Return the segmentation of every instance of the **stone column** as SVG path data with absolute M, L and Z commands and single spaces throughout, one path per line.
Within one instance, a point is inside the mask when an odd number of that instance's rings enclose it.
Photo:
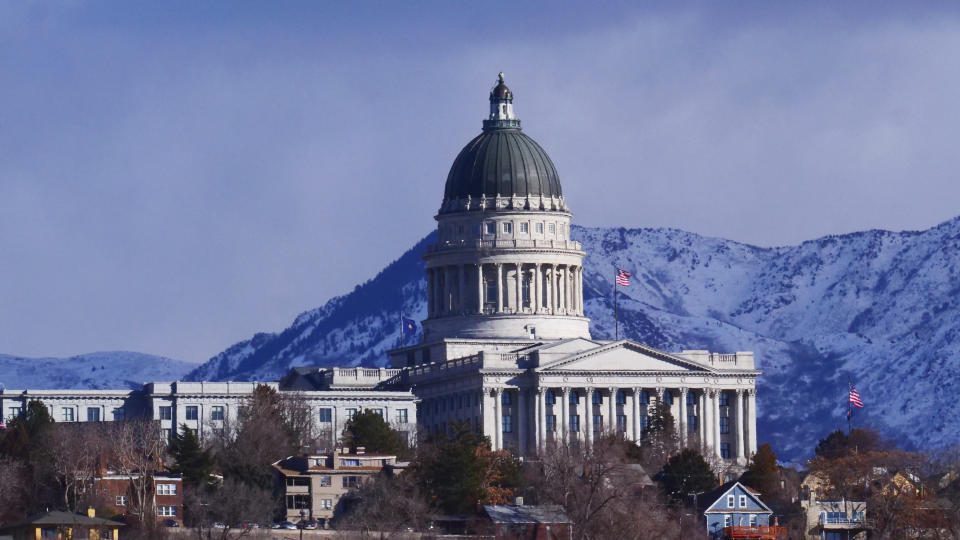
M 711 402 L 710 407 L 713 418 L 713 422 L 712 429 L 714 433 L 714 441 L 713 441 L 715 452 L 718 457 L 721 455 L 721 438 L 720 425 L 719 402 L 719 394 L 720 390 L 715 390 L 711 397 Z
M 577 292 L 578 312 L 579 316 L 584 314 L 583 297 L 583 267 L 579 267 L 577 274 Z
M 434 274 L 432 269 L 427 269 L 427 296 L 428 318 L 432 318 L 434 315 L 433 298 Z
M 736 389 L 736 431 L 733 435 L 736 442 L 736 454 L 738 462 L 744 463 L 746 455 L 746 440 L 744 428 L 744 389 Z
M 449 266 L 445 266 L 443 272 L 444 277 L 443 302 L 442 312 L 448 314 L 452 312 L 452 301 L 451 297 L 453 291 L 451 273 L 452 268 Z
M 528 425 L 527 415 L 526 392 L 524 388 L 517 389 L 517 413 L 513 420 L 516 425 L 519 440 L 518 443 L 519 454 L 523 456 L 527 455 L 527 423 Z
M 557 292 L 558 283 L 557 279 L 558 265 L 553 264 L 551 268 L 550 275 L 550 314 L 558 314 L 558 290 Z
M 535 426 L 536 442 L 538 453 L 545 447 L 546 439 L 545 437 L 546 411 L 545 397 L 546 389 L 538 387 L 536 390 L 536 407 Z
M 756 413 L 756 388 L 751 388 L 747 390 L 747 419 L 748 447 L 749 455 L 748 457 L 753 455 L 757 452 Z
M 457 266 L 458 270 L 458 287 L 457 310 L 457 314 L 463 314 L 466 312 L 465 291 L 465 273 L 466 275 L 465 265 L 461 264 Z
M 504 300 L 505 292 L 503 274 L 503 263 L 496 263 L 497 279 L 497 313 L 502 313 L 504 310 Z
M 483 264 L 479 263 L 477 265 L 478 276 L 477 287 L 477 299 L 476 314 L 483 314 L 484 298 L 484 289 L 483 268 Z
M 522 299 L 522 280 L 523 282 L 522 264 L 518 262 L 516 266 L 517 267 L 516 274 L 516 306 L 515 313 L 521 313 L 523 304 Z
M 502 398 L 503 388 L 497 388 L 494 390 L 495 394 L 494 410 L 495 412 L 495 431 L 494 450 L 498 450 L 503 448 L 502 444 L 503 438 L 502 413 Z
M 616 413 L 617 409 L 617 397 L 618 389 L 614 387 L 609 387 L 608 392 L 610 401 L 608 405 L 609 413 L 609 417 L 607 425 L 610 432 L 617 433 L 617 417 Z
M 640 404 L 641 394 L 642 388 L 635 387 L 631 389 L 633 394 L 632 405 L 632 417 L 633 415 L 632 423 L 633 431 L 632 436 L 633 440 L 639 442 L 641 439 L 640 414 L 641 405 Z
M 566 313 L 568 309 L 568 278 L 567 280 L 568 272 L 568 266 L 564 266 L 560 274 L 560 285 L 561 313 Z
M 706 422 L 704 414 L 706 406 L 705 405 L 705 394 L 702 389 L 698 394 L 698 408 L 697 412 L 699 443 L 702 448 L 706 443 L 706 432 L 705 430 Z
M 586 411 L 585 418 L 581 418 L 581 428 L 585 420 L 586 423 L 586 431 L 584 435 L 584 439 L 588 445 L 592 445 L 593 439 L 593 397 L 594 389 L 588 386 L 585 390 L 585 407 Z
M 532 302 L 532 313 L 541 313 L 541 291 L 542 287 L 541 280 L 540 264 L 538 263 L 534 265 L 533 279 L 531 283 L 532 289 L 531 288 Z M 534 295 L 535 290 L 535 297 Z
M 679 439 L 681 447 L 686 447 L 687 436 L 688 432 L 687 423 L 687 418 L 686 401 L 688 390 L 689 389 L 681 387 L 680 389 L 679 420 L 680 433 L 679 434 Z
M 560 427 L 560 432 L 565 443 L 570 443 L 569 420 L 569 410 L 570 406 L 569 401 L 571 391 L 569 387 L 564 387 L 562 390 L 562 403 L 560 408 L 562 424 Z

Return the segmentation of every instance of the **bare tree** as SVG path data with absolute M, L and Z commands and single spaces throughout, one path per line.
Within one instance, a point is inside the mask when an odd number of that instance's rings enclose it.
M 214 538 L 218 540 L 226 540 L 254 535 L 259 525 L 268 523 L 272 516 L 275 501 L 270 490 L 231 479 L 226 479 L 221 485 L 211 486 L 199 486 L 188 490 L 185 495 L 185 503 L 191 510 L 193 526 L 199 540 Z
M 142 528 L 148 516 L 155 522 L 155 505 L 153 479 L 154 472 L 162 467 L 166 446 L 158 422 L 144 419 L 135 419 L 111 423 L 109 433 L 113 454 L 112 464 L 117 472 L 129 479 L 132 498 L 131 505 L 138 518 L 139 523 Z
M 50 450 L 53 460 L 53 467 L 61 484 L 64 507 L 72 511 L 79 510 L 80 501 L 87 493 L 91 486 L 91 480 L 95 476 L 104 436 L 99 424 L 55 424 L 51 429 L 49 440 Z
M 411 475 L 402 474 L 395 477 L 381 476 L 363 484 L 347 506 L 345 514 L 337 519 L 337 529 L 343 531 L 343 538 L 370 538 L 389 539 L 406 537 L 411 530 L 423 530 L 428 520 L 429 505 Z
M 15 458 L 6 456 L 0 456 L 0 523 L 8 523 L 20 519 L 26 512 L 27 493 L 29 482 L 28 468 L 25 463 Z

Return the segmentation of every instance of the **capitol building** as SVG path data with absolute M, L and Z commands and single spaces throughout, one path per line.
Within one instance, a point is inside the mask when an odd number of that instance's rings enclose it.
M 752 352 L 722 354 L 703 350 L 661 351 L 631 340 L 592 339 L 583 303 L 583 248 L 569 236 L 572 214 L 563 195 L 558 172 L 545 150 L 524 132 L 514 109 L 514 96 L 501 75 L 489 95 L 489 112 L 480 134 L 468 142 L 452 163 L 437 216 L 438 240 L 426 252 L 427 306 L 422 343 L 389 351 L 390 368 L 295 367 L 284 380 L 267 383 L 281 391 L 304 396 L 317 421 L 338 435 L 351 415 L 364 408 L 379 411 L 388 422 L 413 438 L 416 432 L 440 433 L 454 422 L 466 422 L 488 437 L 495 449 L 507 449 L 520 456 L 534 456 L 553 441 L 588 443 L 605 433 L 616 433 L 639 443 L 654 404 L 669 404 L 682 444 L 700 447 L 731 464 L 743 465 L 756 450 L 756 369 Z M 64 390 L 1 390 L 0 407 L 6 419 L 21 413 L 30 399 L 45 403 L 56 421 L 105 421 L 139 417 L 156 419 L 166 431 L 184 424 L 202 433 L 235 416 L 255 384 L 248 382 L 156 382 L 133 391 Z

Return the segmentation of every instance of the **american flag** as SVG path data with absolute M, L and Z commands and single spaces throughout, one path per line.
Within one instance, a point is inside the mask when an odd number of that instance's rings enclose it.
M 628 271 L 621 269 L 617 269 L 615 281 L 616 285 L 623 286 L 629 286 L 629 282 L 631 275 Z
M 849 403 L 858 408 L 863 408 L 863 403 L 857 390 L 856 390 L 851 383 L 849 390 Z

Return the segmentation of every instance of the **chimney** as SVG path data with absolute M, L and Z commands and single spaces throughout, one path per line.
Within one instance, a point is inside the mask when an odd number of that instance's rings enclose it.
M 95 509 L 92 505 L 87 508 L 87 517 L 94 518 L 95 516 Z
M 364 455 L 365 453 L 365 447 L 361 446 L 356 448 L 356 454 L 359 455 Z

